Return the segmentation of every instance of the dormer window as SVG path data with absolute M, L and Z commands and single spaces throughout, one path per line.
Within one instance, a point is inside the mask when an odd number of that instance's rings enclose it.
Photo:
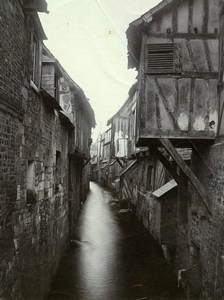
M 43 56 L 42 67 L 42 81 L 41 86 L 43 90 L 44 90 L 59 103 L 59 81 L 61 76 L 61 72 L 59 68 L 55 59 L 46 53 L 45 52 Z
M 174 44 L 172 43 L 165 43 L 163 44 L 147 44 L 146 47 L 146 73 L 149 74 L 158 74 L 171 73 L 175 71 L 174 64 Z

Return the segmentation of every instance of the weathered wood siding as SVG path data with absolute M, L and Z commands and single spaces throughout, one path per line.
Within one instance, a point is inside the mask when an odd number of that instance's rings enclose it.
M 89 144 L 91 136 L 91 125 L 89 124 L 89 120 L 80 100 L 79 100 L 77 96 L 71 88 L 69 82 L 64 78 L 60 78 L 59 87 L 60 99 L 59 103 L 63 109 L 65 115 L 69 118 L 71 122 L 75 127 L 72 133 L 72 138 L 73 142 L 71 154 L 76 151 L 79 151 L 76 153 L 86 158 L 90 157 L 89 156 L 89 149 L 90 145 Z
M 135 147 L 136 137 L 136 103 L 137 91 L 133 96 L 129 98 L 125 105 L 113 119 L 112 124 L 112 155 L 118 157 L 126 157 L 137 151 L 137 148 Z
M 161 11 L 148 26 L 148 28 L 142 37 L 141 64 L 139 71 L 139 84 L 140 94 L 138 106 L 138 119 L 137 138 L 139 146 L 147 145 L 146 139 L 156 139 L 162 137 L 166 137 L 179 140 L 196 139 L 214 139 L 216 135 L 218 126 L 218 113 L 217 88 L 219 57 L 219 42 L 218 37 L 220 2 L 219 0 L 210 1 L 206 0 L 186 0 L 184 1 L 176 1 L 174 6 L 165 11 Z M 173 71 L 163 71 L 162 65 L 167 63 L 166 57 L 163 57 L 160 63 L 161 67 L 159 71 L 150 73 L 150 69 L 147 64 L 148 56 L 148 45 L 155 45 L 158 44 L 174 44 L 173 57 Z

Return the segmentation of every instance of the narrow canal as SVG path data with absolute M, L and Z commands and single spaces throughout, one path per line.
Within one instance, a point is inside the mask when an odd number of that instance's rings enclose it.
M 132 215 L 122 214 L 118 214 L 117 204 L 117 200 L 111 192 L 94 183 L 91 183 L 91 190 L 83 208 L 79 223 L 78 237 L 77 241 L 73 242 L 62 261 L 52 284 L 52 288 L 46 299 L 50 300 L 65 299 L 88 300 L 176 300 L 184 299 L 181 290 L 177 288 L 177 283 L 174 275 L 165 260 L 158 245 L 155 241 Z

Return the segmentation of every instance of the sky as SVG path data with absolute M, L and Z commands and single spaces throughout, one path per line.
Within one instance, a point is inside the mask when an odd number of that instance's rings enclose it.
M 129 89 L 136 80 L 137 72 L 127 68 L 127 50 L 126 31 L 130 22 L 135 20 L 161 1 L 157 0 L 51 0 L 47 0 L 48 6 L 49 14 L 40 14 L 42 24 L 48 39 L 45 43 L 46 45 L 60 62 L 72 78 L 84 91 L 86 97 L 90 99 L 90 103 L 95 113 L 97 125 L 93 132 L 93 140 L 96 140 L 98 134 L 106 130 L 106 123 L 120 108 L 127 98 Z

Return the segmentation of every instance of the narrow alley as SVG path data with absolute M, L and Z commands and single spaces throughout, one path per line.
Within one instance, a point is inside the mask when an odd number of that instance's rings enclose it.
M 92 182 L 90 186 L 91 190 L 85 203 L 80 217 L 76 241 L 72 241 L 70 248 L 61 262 L 53 283 L 52 288 L 46 299 L 52 299 L 113 300 L 149 299 L 154 300 L 169 300 L 182 299 L 182 291 L 178 289 L 176 279 L 169 266 L 163 257 L 162 253 L 157 243 L 134 217 L 129 214 L 119 214 L 118 201 L 116 197 L 109 191 Z

